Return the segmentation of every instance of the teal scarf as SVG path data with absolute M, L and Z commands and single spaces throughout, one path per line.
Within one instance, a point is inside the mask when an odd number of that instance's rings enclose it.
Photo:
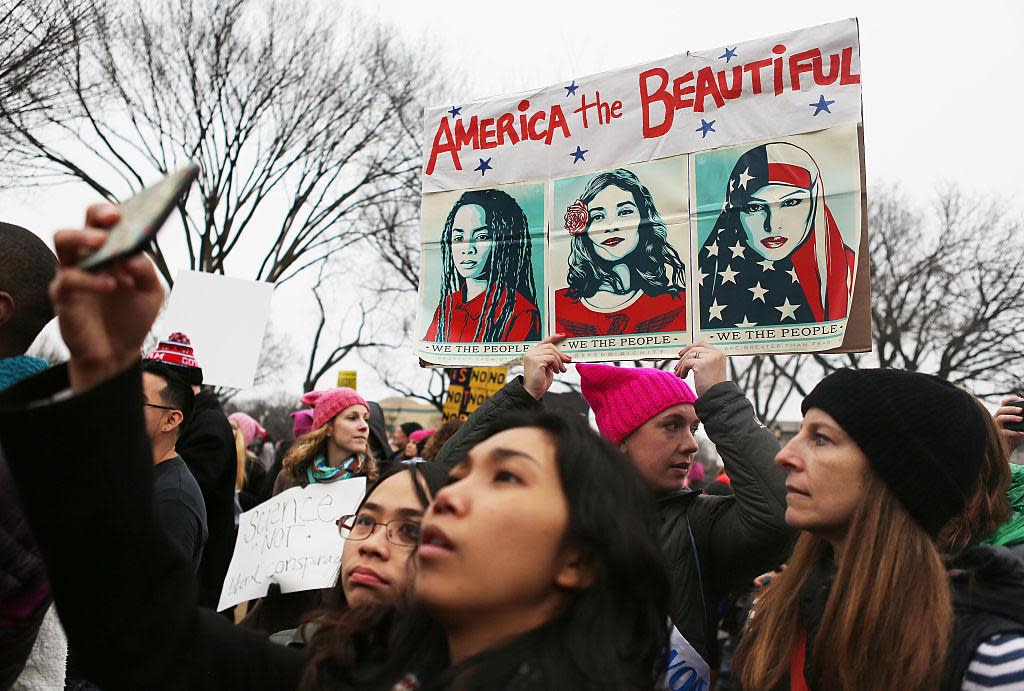
M 355 455 L 350 457 L 338 467 L 330 467 L 325 456 L 321 454 L 314 461 L 307 469 L 307 477 L 309 484 L 323 483 L 327 483 L 350 478 L 355 474 L 350 470 L 357 462 Z
M 49 365 L 45 360 L 25 355 L 6 358 L 0 358 L 0 390 L 5 389 L 19 381 L 47 369 Z

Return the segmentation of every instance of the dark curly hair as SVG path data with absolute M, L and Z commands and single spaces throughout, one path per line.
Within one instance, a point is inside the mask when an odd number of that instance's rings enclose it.
M 591 179 L 579 199 L 586 205 L 606 187 L 615 186 L 631 194 L 641 217 L 639 225 L 639 244 L 625 262 L 630 268 L 633 284 L 638 286 L 651 297 L 667 293 L 675 297 L 685 289 L 685 267 L 678 253 L 667 241 L 667 229 L 656 208 L 651 193 L 631 171 L 622 168 L 600 174 Z M 626 293 L 625 288 L 608 261 L 598 255 L 588 232 L 572 237 L 567 278 L 569 296 L 576 299 L 593 297 L 602 286 L 609 286 L 614 293 Z

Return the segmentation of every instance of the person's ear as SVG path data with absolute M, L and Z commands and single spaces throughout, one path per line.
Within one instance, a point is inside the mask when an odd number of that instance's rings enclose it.
M 183 414 L 179 410 L 174 410 L 168 412 L 162 427 L 164 432 L 169 432 L 180 426 L 183 421 Z
M 558 587 L 569 590 L 579 590 L 588 588 L 592 586 L 595 578 L 591 560 L 588 554 L 576 548 L 565 548 L 559 558 L 560 564 L 555 577 L 555 583 Z
M 15 302 L 13 297 L 8 292 L 0 291 L 0 326 L 2 326 L 13 317 L 15 310 Z

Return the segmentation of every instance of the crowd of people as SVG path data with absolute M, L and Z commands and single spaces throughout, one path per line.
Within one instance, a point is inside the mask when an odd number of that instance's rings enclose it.
M 24 228 L 0 226 L 0 685 L 80 689 L 625 690 L 738 688 L 746 690 L 1024 689 L 1024 476 L 1007 456 L 1023 440 L 1024 401 L 1010 396 L 993 415 L 969 392 L 935 376 L 892 369 L 840 369 L 819 382 L 803 401 L 801 431 L 784 446 L 757 418 L 743 391 L 727 377 L 727 356 L 705 342 L 686 347 L 672 370 L 576 363 L 558 348 L 565 335 L 548 337 L 525 354 L 524 369 L 469 417 L 429 430 L 405 422 L 388 439 L 381 407 L 348 387 L 307 392 L 292 415 L 294 441 L 273 443 L 259 421 L 240 411 L 226 416 L 209 388 L 185 334 L 175 333 L 139 357 L 164 297 L 151 260 L 140 254 L 93 273 L 75 267 L 118 219 L 116 207 L 89 208 L 84 228 L 55 234 L 56 255 Z M 341 563 L 333 588 L 286 593 L 272 590 L 243 613 L 216 612 L 240 513 L 285 490 L 365 476 L 368 489 L 354 512 L 339 519 Z M 583 418 L 545 410 L 544 395 L 568 366 L 575 366 L 598 431 Z M 55 368 L 24 353 L 54 314 L 71 356 Z M 693 471 L 700 425 L 723 460 L 724 472 L 706 478 Z M 734 602 L 751 592 L 728 645 L 719 644 Z

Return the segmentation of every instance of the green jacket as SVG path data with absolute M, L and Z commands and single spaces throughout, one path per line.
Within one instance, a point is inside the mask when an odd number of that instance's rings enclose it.
M 733 590 L 748 589 L 753 578 L 780 565 L 787 558 L 796 533 L 785 526 L 785 474 L 773 461 L 780 448 L 776 437 L 755 418 L 752 406 L 733 382 L 721 382 L 695 402 L 695 409 L 722 458 L 734 492 L 733 496 L 707 496 L 687 488 L 657 499 L 662 523 L 660 539 L 670 570 L 674 600 L 670 614 L 677 629 L 705 660 L 711 661 L 715 652 L 716 608 L 720 598 Z M 483 404 L 441 450 L 436 461 L 452 467 L 480 440 L 491 423 L 510 412 L 539 409 L 543 406 L 523 388 L 522 378 L 516 378 Z
M 1011 464 L 1011 483 L 1006 495 L 1012 510 L 1011 517 L 1003 524 L 987 539 L 982 541 L 981 545 L 992 545 L 1009 547 L 1024 542 L 1024 466 Z

